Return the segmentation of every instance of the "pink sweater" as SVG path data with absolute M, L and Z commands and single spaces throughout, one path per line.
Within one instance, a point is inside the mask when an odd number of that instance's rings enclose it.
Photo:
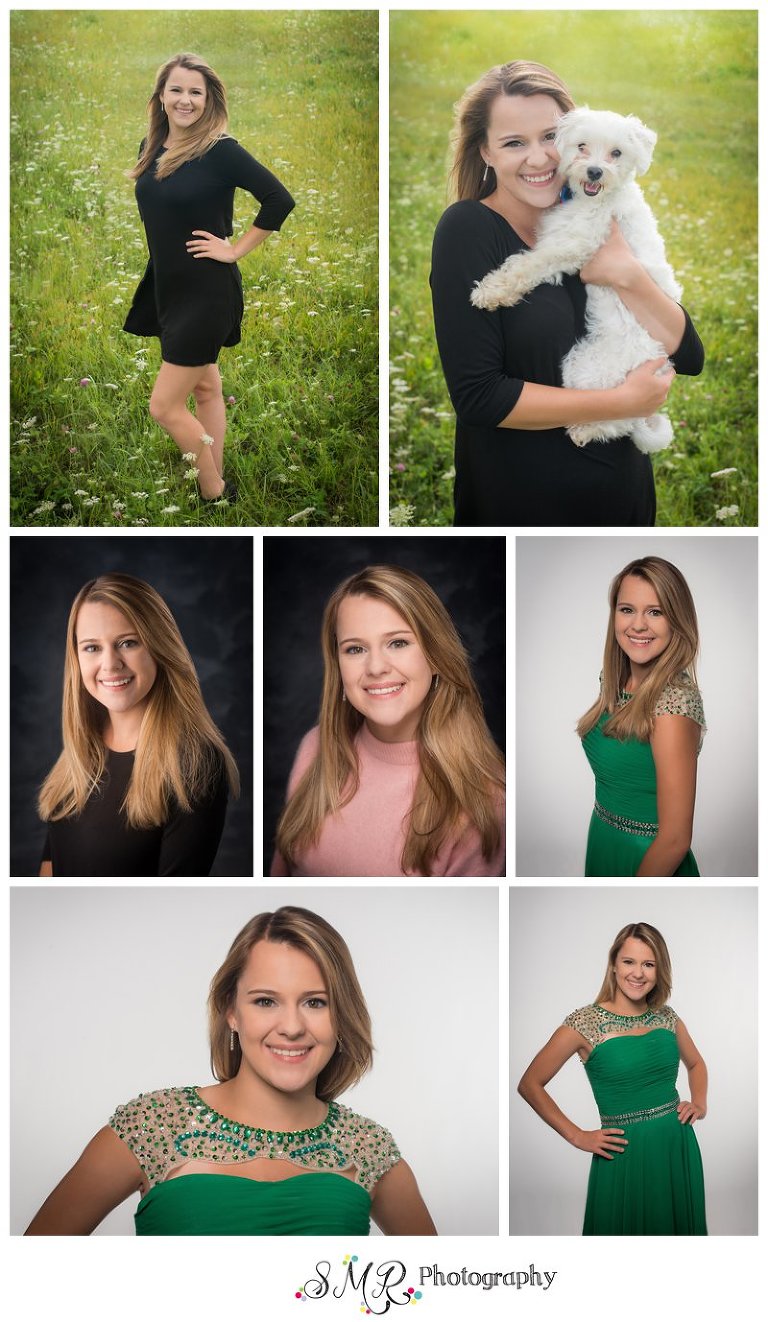
M 292 868 L 276 851 L 271 868 L 271 876 L 318 877 L 404 876 L 400 862 L 405 841 L 405 819 L 410 810 L 419 770 L 417 742 L 389 743 L 378 741 L 363 724 L 356 738 L 360 772 L 359 788 L 353 799 L 336 814 L 325 820 L 317 843 L 305 850 Z M 501 802 L 499 812 L 502 838 L 498 851 L 489 861 L 483 858 L 478 831 L 470 825 L 440 850 L 433 866 L 433 875 L 463 877 L 504 875 L 504 811 Z M 288 799 L 313 760 L 318 748 L 318 731 L 315 727 L 302 740 L 289 778 Z

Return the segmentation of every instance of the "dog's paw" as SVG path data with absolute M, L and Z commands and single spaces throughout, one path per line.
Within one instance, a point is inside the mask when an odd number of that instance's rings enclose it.
M 566 429 L 569 437 L 576 446 L 581 447 L 585 446 L 593 441 L 606 442 L 609 438 L 601 428 L 599 424 L 577 424 L 571 426 Z
M 486 277 L 475 285 L 470 294 L 470 300 L 473 306 L 480 309 L 489 310 L 496 310 L 500 305 L 500 299 L 497 291 L 495 291 L 493 285 L 488 283 L 488 278 Z

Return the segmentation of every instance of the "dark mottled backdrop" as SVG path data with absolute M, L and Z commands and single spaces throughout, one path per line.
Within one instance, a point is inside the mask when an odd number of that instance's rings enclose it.
M 421 575 L 437 593 L 448 610 L 468 652 L 492 736 L 503 750 L 505 738 L 505 545 L 503 537 L 478 537 L 435 534 L 417 537 L 405 535 L 286 538 L 266 535 L 264 539 L 264 781 L 265 873 L 269 872 L 276 822 L 282 807 L 287 779 L 298 744 L 307 730 L 317 723 L 322 677 L 320 631 L 323 609 L 332 590 L 341 580 L 370 564 L 386 563 L 401 565 Z
M 229 803 L 225 830 L 212 874 L 221 877 L 252 876 L 252 781 L 253 607 L 252 540 L 248 537 L 75 536 L 11 538 L 11 876 L 37 876 L 45 828 L 36 815 L 36 791 L 61 750 L 61 703 L 66 626 L 72 601 L 83 583 L 105 571 L 127 572 L 148 581 L 169 604 L 193 659 L 209 711 L 225 736 L 243 777 L 241 799 Z

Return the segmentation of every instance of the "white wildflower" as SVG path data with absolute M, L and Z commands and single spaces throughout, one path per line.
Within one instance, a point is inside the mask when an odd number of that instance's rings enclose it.
M 143 491 L 135 491 L 130 493 L 133 498 L 140 499 L 148 499 L 148 493 Z
M 727 468 L 713 472 L 710 476 L 713 478 L 717 478 L 726 476 L 737 473 L 738 469 L 734 467 Z
M 415 506 L 401 502 L 389 511 L 389 526 L 398 527 L 408 526 L 412 521 L 416 513 Z
M 182 455 L 183 461 L 189 463 L 193 463 L 197 460 L 197 455 L 193 452 L 187 452 Z
M 196 467 L 189 467 L 184 474 L 184 480 L 192 481 L 196 480 L 199 474 L 199 469 Z
M 287 523 L 293 524 L 315 512 L 315 507 L 307 507 L 307 508 L 288 517 Z
M 161 509 L 161 513 L 166 514 L 172 514 L 180 511 L 180 507 L 176 505 L 170 505 Z
M 76 489 L 73 494 L 78 497 L 83 497 L 88 495 L 88 491 L 81 489 Z
M 739 507 L 734 504 L 729 506 L 717 509 L 715 513 L 715 517 L 720 520 L 725 520 L 726 518 L 738 516 L 739 511 Z
M 45 513 L 52 511 L 55 507 L 55 502 L 51 501 L 43 501 L 33 513 L 33 517 Z

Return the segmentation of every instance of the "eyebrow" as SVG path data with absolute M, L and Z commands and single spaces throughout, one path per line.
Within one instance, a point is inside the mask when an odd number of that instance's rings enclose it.
M 251 989 L 244 994 L 249 995 L 260 994 L 265 995 L 276 996 L 280 994 L 273 989 L 265 988 Z M 313 989 L 302 991 L 301 996 L 308 996 L 322 994 L 327 994 L 326 988 Z
M 625 605 L 629 606 L 634 607 L 634 603 L 628 600 L 619 600 L 616 607 Z M 655 609 L 662 609 L 658 601 L 653 603 L 648 603 L 646 608 Z
M 118 641 L 130 637 L 139 639 L 139 634 L 135 631 L 127 631 L 121 634 L 116 635 L 114 641 Z M 104 641 L 100 638 L 80 638 L 76 637 L 76 642 L 78 646 L 85 643 L 99 642 Z
M 386 638 L 402 635 L 407 633 L 415 637 L 414 631 L 407 627 L 389 631 L 380 636 Z M 359 637 L 352 637 L 339 640 L 338 645 L 340 646 L 349 642 L 364 642 L 365 640 Z
M 508 131 L 498 135 L 497 140 L 500 141 L 511 138 L 519 138 L 523 139 L 527 136 L 537 136 L 536 134 L 530 135 L 526 135 L 525 133 L 516 131 Z M 557 125 L 552 125 L 540 131 L 539 136 L 555 131 Z

